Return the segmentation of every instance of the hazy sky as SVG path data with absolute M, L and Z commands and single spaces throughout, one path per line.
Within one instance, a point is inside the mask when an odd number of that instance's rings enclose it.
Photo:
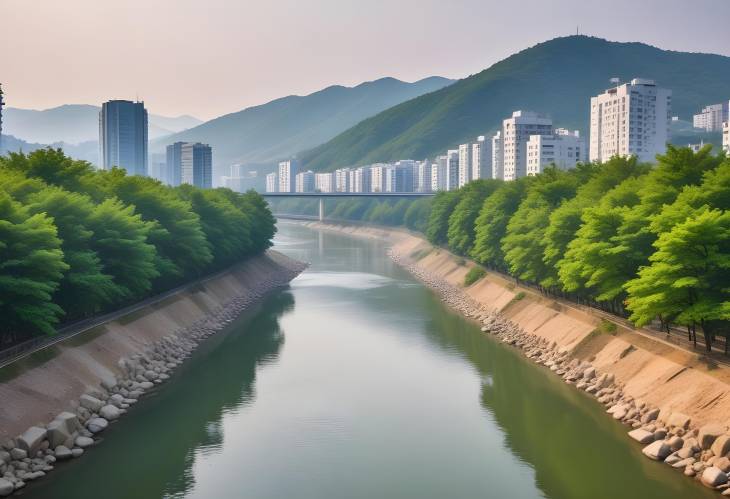
M 187 114 L 209 118 L 290 94 L 306 94 L 332 84 L 352 85 L 387 75 L 410 81 L 433 75 L 460 78 L 481 70 L 516 51 L 553 37 L 574 34 L 578 24 L 582 33 L 620 41 L 642 41 L 668 49 L 730 54 L 730 0 L 521 0 L 517 2 L 498 0 L 105 0 L 0 0 L 0 77 L 9 107 L 45 108 L 67 103 L 98 103 L 111 98 L 144 99 L 150 112 L 169 115 Z

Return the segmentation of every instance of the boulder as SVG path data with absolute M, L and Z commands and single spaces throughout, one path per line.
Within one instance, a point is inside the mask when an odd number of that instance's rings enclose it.
M 711 449 L 715 456 L 722 457 L 730 452 L 730 436 L 723 434 L 716 439 L 713 443 Z
M 651 459 L 659 461 L 662 461 L 668 457 L 671 453 L 671 449 L 667 443 L 663 441 L 656 441 L 646 446 L 642 451 L 642 453 Z
M 673 451 L 677 451 L 681 449 L 683 447 L 684 443 L 683 439 L 681 437 L 677 436 L 673 436 L 668 439 L 667 442 L 670 447 Z
M 102 401 L 97 398 L 87 394 L 85 394 L 80 397 L 79 402 L 81 406 L 93 412 L 97 412 L 105 405 Z
M 1 465 L 10 461 L 11 459 L 10 453 L 6 451 L 2 450 L 0 450 L 0 465 Z
M 3 497 L 8 496 L 13 493 L 15 487 L 14 487 L 13 483 L 8 480 L 4 478 L 0 478 L 0 497 Z
M 121 414 L 120 409 L 113 405 L 110 404 L 103 406 L 99 412 L 100 416 L 109 421 L 113 420 L 118 419 Z
M 35 456 L 42 442 L 46 437 L 47 433 L 46 429 L 34 426 L 27 429 L 22 435 L 17 438 L 17 443 L 18 447 L 26 451 L 31 456 Z
M 654 410 L 647 411 L 641 418 L 641 422 L 645 424 L 650 422 L 656 420 L 659 414 L 659 409 L 652 409 Z
M 107 428 L 108 424 L 107 420 L 103 418 L 92 418 L 87 423 L 87 429 L 93 433 L 98 433 L 102 431 Z
M 62 445 L 55 448 L 55 456 L 58 460 L 62 460 L 69 459 L 73 457 L 71 450 L 67 447 L 63 445 Z
M 650 443 L 654 441 L 654 437 L 653 433 L 646 430 L 639 428 L 641 429 L 636 429 L 628 433 L 630 437 L 640 443 L 645 445 Z
M 84 453 L 84 449 L 80 448 L 75 448 L 71 449 L 72 456 L 75 458 L 79 457 Z
M 667 419 L 667 425 L 671 427 L 688 428 L 690 421 L 690 417 L 680 412 L 673 412 Z
M 702 427 L 699 431 L 698 442 L 702 450 L 710 449 L 712 445 L 717 438 L 725 433 L 724 427 L 716 424 L 710 424 Z
M 75 445 L 80 448 L 86 448 L 93 445 L 95 441 L 91 438 L 83 436 L 80 436 L 75 439 Z
M 718 468 L 713 466 L 705 469 L 701 476 L 701 480 L 703 484 L 709 487 L 714 488 L 727 483 L 728 481 L 728 476 L 722 471 Z
M 721 470 L 726 473 L 730 473 L 730 459 L 727 458 L 729 457 L 719 457 L 721 458 L 717 458 L 714 462 L 713 465 Z
M 62 445 L 71 437 L 71 433 L 68 430 L 66 424 L 62 421 L 54 420 L 48 424 L 47 431 L 47 435 L 49 443 L 52 448 Z
M 20 460 L 24 459 L 28 457 L 28 455 L 27 451 L 19 448 L 14 448 L 10 450 L 10 455 L 13 460 Z

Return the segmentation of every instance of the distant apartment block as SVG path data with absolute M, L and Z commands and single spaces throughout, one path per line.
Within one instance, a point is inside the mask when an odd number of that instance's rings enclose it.
M 411 160 L 402 160 L 385 168 L 385 192 L 395 193 L 400 192 L 413 192 L 414 172 L 415 161 Z
M 490 178 L 492 177 L 492 141 L 487 141 L 485 136 L 479 136 L 476 141 L 471 145 L 472 151 L 471 157 L 472 162 L 471 180 Z
M 436 162 L 431 165 L 431 192 L 444 191 L 448 188 L 446 182 L 448 157 L 445 155 L 441 155 L 436 158 Z
M 280 162 L 278 168 L 278 192 L 287 193 L 295 192 L 295 179 L 298 172 L 298 161 L 294 159 Z
M 724 123 L 723 128 L 723 138 L 722 142 L 723 146 L 723 150 L 730 156 L 730 121 Z
M 572 132 L 558 127 L 553 134 L 545 135 L 533 135 L 529 137 L 526 150 L 527 158 L 526 172 L 528 176 L 535 175 L 543 172 L 545 168 L 553 165 L 562 170 L 567 170 L 575 167 L 577 163 L 587 161 L 587 155 L 585 143 L 578 131 Z
M 330 193 L 334 191 L 334 187 L 333 173 L 328 172 L 326 173 L 315 173 L 315 190 L 319 192 L 326 193 Z
M 432 191 L 432 163 L 427 159 L 422 161 L 418 161 L 416 166 L 414 184 L 414 188 L 415 192 L 426 193 Z
M 492 138 L 492 179 L 504 179 L 504 166 L 503 143 L 502 131 L 498 131 Z
M 640 161 L 653 161 L 657 155 L 665 152 L 668 139 L 671 116 L 671 91 L 657 86 L 653 80 L 635 78 L 631 82 L 614 87 L 591 99 L 590 144 L 589 160 L 604 162 L 615 156 L 637 156 Z
M 352 178 L 351 187 L 352 192 L 359 193 L 367 193 L 371 192 L 371 184 L 372 178 L 371 171 L 369 166 L 363 166 L 353 170 Z
M 230 168 L 230 175 L 222 177 L 223 186 L 240 193 L 244 193 L 250 190 L 253 190 L 257 192 L 262 192 L 266 190 L 266 178 L 259 176 L 257 171 L 248 171 L 240 165 L 232 165 Z
M 302 193 L 311 193 L 315 191 L 315 174 L 310 170 L 303 172 L 297 173 L 295 177 L 295 192 Z
M 277 173 L 273 172 L 266 175 L 265 188 L 266 192 L 270 193 L 274 193 L 278 192 L 278 178 Z
M 459 144 L 458 151 L 459 158 L 458 163 L 458 186 L 461 187 L 468 183 L 473 178 L 471 177 L 472 171 L 472 149 L 471 144 Z
M 515 111 L 512 116 L 503 121 L 502 132 L 503 180 L 509 181 L 526 176 L 527 156 L 527 143 L 531 135 L 546 135 L 552 133 L 552 120 L 546 116 L 538 113 L 527 111 Z
M 695 128 L 702 129 L 709 132 L 715 132 L 722 131 L 723 127 L 723 124 L 729 120 L 730 101 L 726 101 L 722 103 L 710 105 L 702 109 L 700 113 L 693 116 L 693 125 Z
M 212 149 L 208 144 L 185 142 L 177 142 L 167 146 L 166 151 L 165 177 L 169 185 L 176 186 L 183 184 L 193 185 L 200 188 L 212 188 Z
M 459 185 L 459 150 L 448 150 L 446 156 L 445 188 L 450 191 L 458 189 Z
M 2 112 L 4 104 L 2 86 L 0 83 L 0 152 L 1 154 L 3 150 L 2 147 Z
M 349 192 L 350 188 L 350 168 L 343 168 L 335 170 L 335 192 Z
M 383 163 L 377 163 L 370 166 L 371 178 L 371 192 L 386 192 L 385 190 L 386 170 L 391 165 Z
M 129 175 L 147 175 L 148 165 L 148 114 L 142 102 L 134 102 L 123 100 L 112 100 L 102 104 L 99 116 L 99 133 L 100 165 L 102 169 L 109 170 L 115 166 L 125 169 Z

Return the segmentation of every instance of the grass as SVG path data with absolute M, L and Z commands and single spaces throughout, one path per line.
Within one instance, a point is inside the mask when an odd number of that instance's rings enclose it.
M 433 249 L 434 248 L 423 248 L 413 252 L 410 254 L 411 258 L 412 258 L 417 261 L 422 259 L 432 253 Z
M 608 320 L 602 319 L 596 330 L 600 334 L 609 334 L 615 336 L 617 333 L 617 328 L 616 324 Z
M 473 284 L 482 278 L 486 275 L 486 271 L 482 267 L 476 266 L 470 269 L 466 275 L 464 279 L 464 286 L 467 287 Z

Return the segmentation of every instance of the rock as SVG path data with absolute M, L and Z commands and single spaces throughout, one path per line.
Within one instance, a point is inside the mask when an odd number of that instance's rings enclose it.
M 28 458 L 28 454 L 25 450 L 17 448 L 13 448 L 10 452 L 10 455 L 12 459 L 17 461 Z
M 87 423 L 87 429 L 93 433 L 98 433 L 102 431 L 107 428 L 108 424 L 107 420 L 103 418 L 92 418 Z
M 707 486 L 713 488 L 724 484 L 728 482 L 728 476 L 722 471 L 720 469 L 713 466 L 705 469 L 702 474 L 701 479 L 702 483 Z
M 722 492 L 722 496 L 730 496 L 730 488 L 726 489 Z
M 666 464 L 674 466 L 676 463 L 684 461 L 675 453 L 673 453 L 664 460 Z
M 0 497 L 8 496 L 13 493 L 15 488 L 12 482 L 4 478 L 0 478 Z
M 677 452 L 677 454 L 680 458 L 685 459 L 690 457 L 693 456 L 696 451 L 690 446 L 685 446 Z
M 87 394 L 85 394 L 80 397 L 79 402 L 81 406 L 93 412 L 97 412 L 105 405 L 102 401 L 97 398 Z
M 643 423 L 648 423 L 652 421 L 656 420 L 659 414 L 659 409 L 655 409 L 648 411 L 642 416 L 641 421 Z
M 28 452 L 29 455 L 34 456 L 40 447 L 41 443 L 46 437 L 47 433 L 46 429 L 34 426 L 27 429 L 26 432 L 17 438 L 18 447 Z
M 71 449 L 72 456 L 75 458 L 79 457 L 84 453 L 84 449 L 80 448 L 75 448 Z
M 71 433 L 68 430 L 66 424 L 62 421 L 58 420 L 54 420 L 48 424 L 47 431 L 47 435 L 50 446 L 54 448 L 58 446 L 62 445 L 71 437 Z
M 83 449 L 93 445 L 95 441 L 91 438 L 83 436 L 80 436 L 75 439 L 75 445 Z
M 9 452 L 2 450 L 0 450 L 0 465 L 8 462 L 12 459 Z
M 690 417 L 680 412 L 674 412 L 667 418 L 667 425 L 671 427 L 688 428 L 690 421 Z
M 630 437 L 640 443 L 645 445 L 650 443 L 654 441 L 654 434 L 650 432 L 643 429 L 637 429 L 627 433 Z
M 656 441 L 646 446 L 642 451 L 642 453 L 651 459 L 659 461 L 663 461 L 665 459 L 671 454 L 671 450 L 669 446 L 663 441 Z
M 673 436 L 667 440 L 667 443 L 673 451 L 677 451 L 681 449 L 683 447 L 684 443 L 683 439 L 682 438 L 677 436 Z
M 62 460 L 69 459 L 73 457 L 73 455 L 71 451 L 68 447 L 62 445 L 55 448 L 55 456 L 58 460 Z
M 712 465 L 718 468 L 722 471 L 726 473 L 730 473 L 730 459 L 727 458 L 729 457 L 719 457 L 721 458 L 717 458 Z
M 154 387 L 154 383 L 147 381 L 145 381 L 140 383 L 140 387 L 145 391 L 150 389 Z
M 710 449 L 712 445 L 717 438 L 725 433 L 724 427 L 716 424 L 710 424 L 702 427 L 699 431 L 698 442 L 702 450 Z
M 657 440 L 662 440 L 666 437 L 667 433 L 666 429 L 661 428 L 654 431 L 654 439 Z
M 672 467 L 679 469 L 685 468 L 694 464 L 695 460 L 695 459 L 691 457 L 689 458 L 683 459 L 673 464 L 672 463 Z
M 726 435 L 720 435 L 713 443 L 710 450 L 715 454 L 713 455 L 721 457 L 724 456 L 730 452 L 730 436 Z
M 103 406 L 99 412 L 100 416 L 109 421 L 113 420 L 118 419 L 121 414 L 119 408 L 110 404 Z

